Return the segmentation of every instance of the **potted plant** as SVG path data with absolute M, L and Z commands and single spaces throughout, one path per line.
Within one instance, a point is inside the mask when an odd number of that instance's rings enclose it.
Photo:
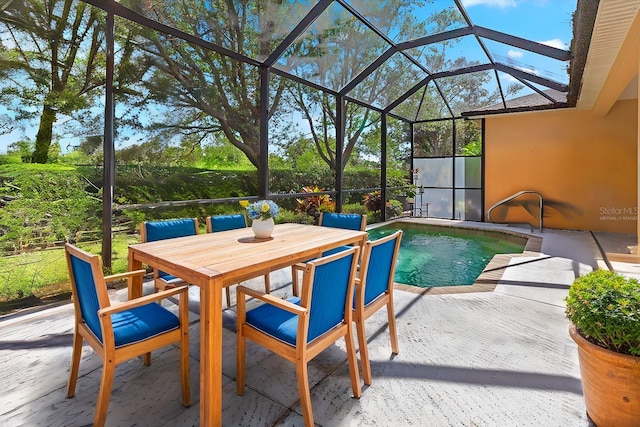
M 270 200 L 261 200 L 247 205 L 246 209 L 248 217 L 252 220 L 252 229 L 256 238 L 261 239 L 266 239 L 270 238 L 275 225 L 274 218 L 277 218 L 279 214 L 279 206 Z
M 571 323 L 569 330 L 571 337 L 577 344 L 585 405 L 589 416 L 598 427 L 617 426 L 615 427 L 640 426 L 640 285 L 638 281 L 607 270 L 597 270 L 573 281 L 566 299 L 566 314 Z

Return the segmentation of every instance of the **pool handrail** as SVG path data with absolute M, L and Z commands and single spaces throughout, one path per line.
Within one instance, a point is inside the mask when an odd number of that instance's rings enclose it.
M 487 212 L 487 218 L 489 222 L 494 223 L 494 222 L 491 218 L 491 211 L 495 208 L 504 204 L 516 198 L 525 194 L 533 194 L 539 196 L 539 208 L 540 206 L 539 215 L 539 230 L 542 234 L 543 224 L 543 198 L 542 194 L 536 191 L 530 190 L 524 190 L 516 193 L 496 203 L 489 208 Z M 533 215 L 526 207 L 525 208 L 526 211 Z M 533 225 L 532 230 L 533 232 Z

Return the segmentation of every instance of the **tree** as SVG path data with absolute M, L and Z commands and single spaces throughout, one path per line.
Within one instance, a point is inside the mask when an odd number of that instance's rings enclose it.
M 0 9 L 0 24 L 9 36 L 1 41 L 5 48 L 0 49 L 0 74 L 3 79 L 0 85 L 0 100 L 6 105 L 15 106 L 16 120 L 39 118 L 39 122 L 32 162 L 46 163 L 52 141 L 54 124 L 59 115 L 69 115 L 92 106 L 92 95 L 96 95 L 104 82 L 103 24 L 101 11 L 79 0 L 24 0 L 9 2 Z
M 320 29 L 310 30 L 298 44 L 288 52 L 286 67 L 302 77 L 335 90 L 340 90 L 391 46 L 387 42 L 350 14 L 334 12 L 332 23 Z M 434 12 L 424 23 L 416 20 L 414 12 L 430 2 L 425 1 L 393 0 L 386 2 L 366 2 L 359 5 L 361 12 L 384 34 L 395 34 L 401 41 L 415 39 L 425 35 L 442 32 L 466 22 L 456 8 L 451 7 Z M 448 98 L 454 99 L 452 108 L 456 111 L 473 106 L 479 106 L 498 97 L 498 93 L 488 94 L 482 86 L 487 80 L 488 72 L 456 76 L 442 81 L 438 92 L 432 84 L 394 109 L 395 113 L 414 121 L 420 114 L 434 118 L 446 117 L 450 113 L 441 99 L 441 92 Z M 318 154 L 333 169 L 337 169 L 335 139 L 337 122 L 335 117 L 336 97 L 296 83 L 289 88 L 289 95 L 308 124 Z M 388 106 L 416 83 L 416 67 L 400 53 L 395 53 L 351 90 L 348 95 L 369 105 Z M 367 156 L 380 156 L 380 145 L 372 145 L 371 136 L 379 135 L 380 115 L 354 103 L 346 103 L 343 164 L 360 151 Z M 429 70 L 458 69 L 469 65 L 464 58 L 450 58 L 450 51 L 460 40 L 453 39 L 411 50 L 408 54 L 414 57 Z M 435 132 L 432 139 L 436 148 L 451 146 L 451 136 L 447 144 L 441 125 L 434 125 L 429 128 Z
M 327 15 L 329 23 L 310 29 L 298 43 L 286 55 L 286 68 L 306 79 L 334 90 L 340 90 L 391 46 L 368 27 L 349 13 L 336 11 Z M 342 155 L 344 165 L 337 165 L 335 141 L 336 129 L 336 97 L 325 92 L 321 92 L 301 84 L 290 86 L 289 95 L 308 124 L 311 137 L 321 158 L 334 170 L 341 168 L 349 161 L 364 133 L 378 125 L 380 116 L 354 103 L 345 103 L 345 137 Z M 406 63 L 391 60 L 384 63 L 369 76 L 357 85 L 348 95 L 371 105 L 385 106 L 401 94 L 400 88 L 408 86 L 407 82 L 413 78 Z M 409 38 L 424 34 L 424 27 L 418 24 L 411 14 L 411 1 L 395 0 L 386 2 L 362 2 L 359 6 L 382 33 L 400 33 Z
M 195 136 L 189 140 L 194 144 L 210 143 L 219 139 L 217 135 L 221 134 L 234 146 L 241 150 L 256 168 L 260 159 L 259 136 L 260 103 L 259 94 L 260 82 L 258 68 L 221 54 L 154 31 L 141 29 L 137 55 L 150 63 L 152 67 L 148 77 L 143 81 L 145 102 L 154 102 L 165 111 L 161 121 L 156 121 L 151 129 L 164 133 L 165 138 Z M 277 39 L 261 41 L 261 30 L 287 19 L 287 10 L 296 8 L 295 2 L 221 1 L 202 2 L 194 0 L 175 2 L 163 0 L 150 3 L 135 1 L 126 2 L 130 8 L 170 26 L 194 35 L 204 40 L 250 57 L 265 57 L 277 43 Z M 286 81 L 273 79 L 276 83 L 271 85 L 269 113 L 271 117 L 282 112 L 279 107 Z

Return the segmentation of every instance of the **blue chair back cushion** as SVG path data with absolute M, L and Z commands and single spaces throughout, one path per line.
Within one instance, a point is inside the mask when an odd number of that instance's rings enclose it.
M 353 254 L 327 264 L 316 267 L 310 309 L 309 329 L 307 339 L 308 343 L 344 321 L 344 311 L 348 288 L 351 263 L 353 258 Z M 246 312 L 246 322 L 254 327 L 271 336 L 292 345 L 296 345 L 297 329 L 297 315 L 268 304 L 263 304 Z M 293 297 L 286 300 L 299 305 L 300 301 L 299 297 Z
M 315 270 L 313 290 L 311 300 L 309 327 L 308 335 L 310 341 L 326 332 L 335 326 L 344 321 L 348 287 L 352 261 L 355 254 L 352 254 L 332 262 L 318 266 Z
M 179 219 L 177 220 L 173 220 L 149 222 L 145 223 L 147 241 L 149 242 L 173 238 L 189 236 L 196 234 L 194 219 Z
M 76 286 L 77 297 L 80 307 L 81 315 L 83 320 L 96 336 L 101 338 L 101 327 L 97 312 L 100 308 L 95 282 L 90 263 L 87 262 L 75 256 L 71 255 L 71 266 Z
M 361 230 L 362 216 L 359 214 L 327 213 L 322 213 L 322 226 L 353 230 L 357 231 Z
M 194 235 L 196 234 L 195 221 L 190 218 L 183 219 L 149 222 L 145 223 L 146 235 L 146 240 L 149 242 Z M 159 271 L 159 277 L 166 281 L 170 281 L 177 278 L 176 277 L 162 271 Z
M 338 246 L 340 247 L 333 248 L 326 251 L 322 253 L 322 257 L 324 257 L 346 250 L 351 249 L 351 246 Z
M 388 289 L 388 282 L 391 274 L 391 270 L 393 259 L 393 255 L 397 239 L 392 239 L 388 241 L 373 247 L 371 252 L 365 284 L 365 305 L 368 304 Z
M 210 217 L 212 229 L 212 232 L 218 232 L 242 228 L 244 228 L 247 226 L 245 216 L 241 214 L 235 214 L 233 215 L 219 215 Z
M 180 327 L 179 318 L 168 310 L 156 303 L 152 303 L 111 315 L 116 347 L 134 343 Z M 100 308 L 95 283 L 90 264 L 72 255 L 71 260 L 73 273 L 76 284 L 77 295 L 83 320 L 99 341 L 103 342 L 102 332 L 97 312 Z

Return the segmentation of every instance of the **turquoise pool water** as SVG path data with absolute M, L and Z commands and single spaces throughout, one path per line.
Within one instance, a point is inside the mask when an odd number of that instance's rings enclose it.
M 410 224 L 394 224 L 369 230 L 369 238 L 373 240 L 392 233 L 399 229 L 404 230 L 396 269 L 395 282 L 422 287 L 472 285 L 495 254 L 504 253 L 521 253 L 526 243 L 524 238 L 493 232 L 455 228 Z

